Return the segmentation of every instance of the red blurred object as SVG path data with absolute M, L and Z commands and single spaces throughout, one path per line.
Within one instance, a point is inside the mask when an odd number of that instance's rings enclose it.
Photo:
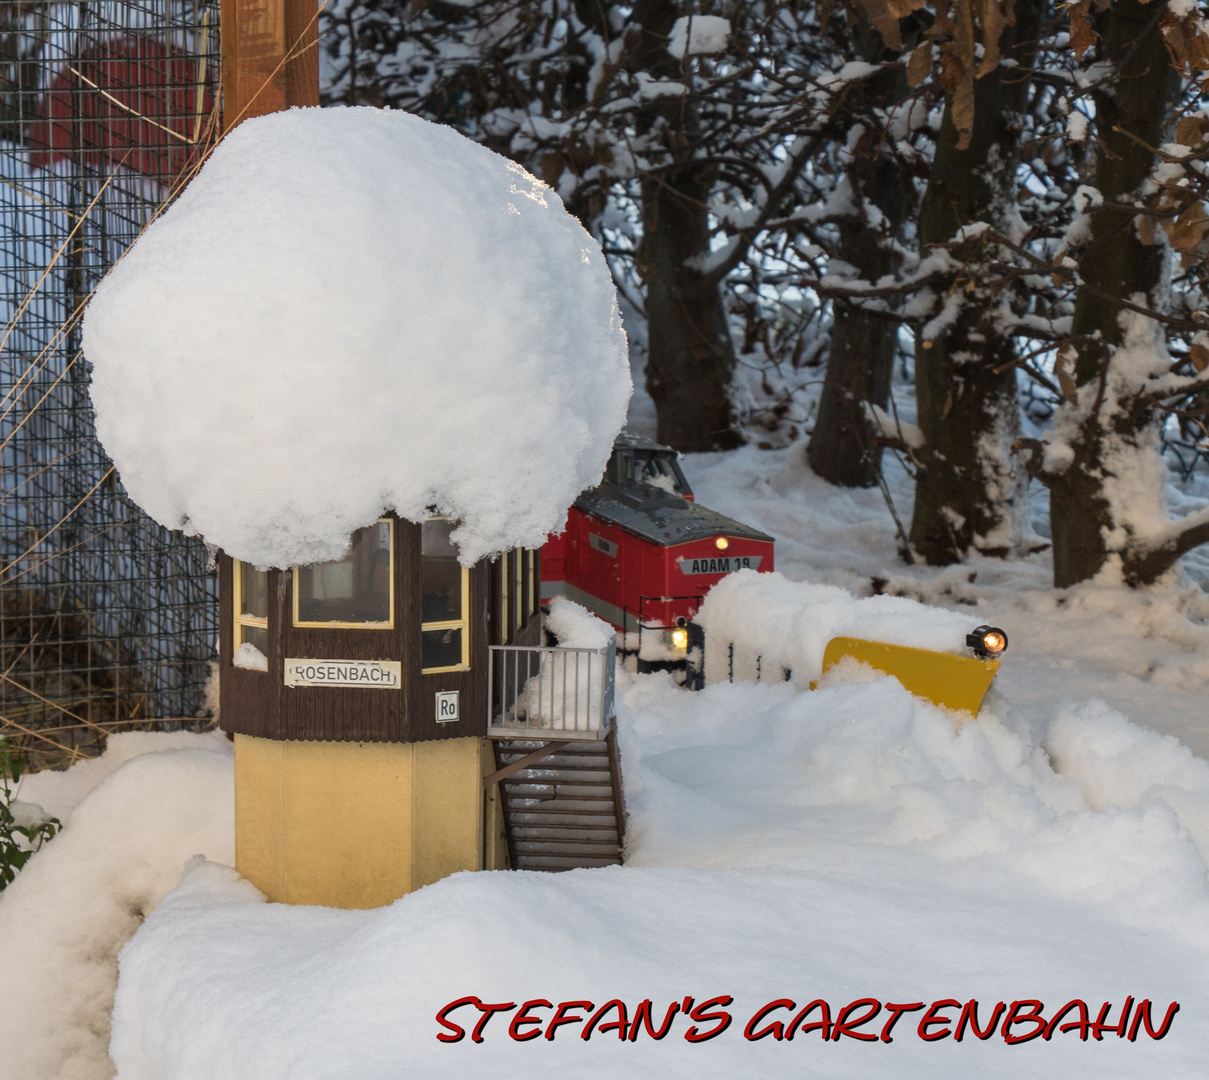
M 745 568 L 767 573 L 773 570 L 773 538 L 694 502 L 673 450 L 625 432 L 618 438 L 602 484 L 583 493 L 569 511 L 566 531 L 548 540 L 541 553 L 542 600 L 564 594 L 622 631 L 672 627 L 692 620 L 706 592 L 727 574 Z
M 30 166 L 43 169 L 65 160 L 101 170 L 117 165 L 169 183 L 201 158 L 215 101 L 205 60 L 139 36 L 129 35 L 94 44 L 77 57 L 63 62 L 41 98 L 29 131 Z

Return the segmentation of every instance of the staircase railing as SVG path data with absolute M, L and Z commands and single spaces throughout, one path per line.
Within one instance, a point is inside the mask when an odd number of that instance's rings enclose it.
M 614 718 L 616 640 L 603 649 L 593 649 L 537 646 L 495 645 L 489 647 L 488 686 L 488 736 L 493 738 L 598 741 L 604 739 Z

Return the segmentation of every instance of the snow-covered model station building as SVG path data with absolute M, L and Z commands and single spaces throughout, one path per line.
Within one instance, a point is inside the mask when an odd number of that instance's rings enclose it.
M 446 128 L 399 111 L 296 109 L 246 120 L 227 135 L 178 199 L 143 235 L 95 293 L 83 326 L 99 435 L 132 498 L 161 524 L 202 536 L 217 551 L 221 598 L 221 724 L 235 740 L 236 869 L 274 901 L 347 907 L 379 906 L 458 870 L 560 863 L 557 853 L 538 855 L 537 825 L 523 845 L 503 835 L 499 781 L 542 754 L 590 746 L 604 737 L 611 677 L 604 642 L 554 652 L 537 644 L 538 549 L 581 491 L 599 479 L 625 415 L 631 384 L 615 289 L 601 250 L 549 188 L 514 164 Z M 608 839 L 568 845 L 585 853 L 612 847 L 589 865 L 617 862 L 617 820 Z M 491 647 L 510 650 L 493 675 Z

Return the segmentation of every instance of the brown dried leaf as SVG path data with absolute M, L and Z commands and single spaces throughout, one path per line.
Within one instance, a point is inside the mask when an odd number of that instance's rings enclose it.
M 1204 137 L 1209 131 L 1209 118 L 1202 116 L 1187 116 L 1181 118 L 1177 124 L 1177 142 L 1182 145 L 1191 148 L 1199 147 Z
M 1206 217 L 1206 205 L 1198 201 L 1185 208 L 1173 222 L 1168 222 L 1166 226 L 1170 244 L 1177 251 L 1184 253 L 1193 253 L 1209 231 L 1209 221 Z
M 952 46 L 965 68 L 969 69 L 974 67 L 976 48 L 973 0 L 954 0 L 953 12 L 956 29 Z
M 1059 350 L 1055 365 L 1055 374 L 1064 399 L 1071 405 L 1077 405 L 1077 386 L 1073 374 L 1075 364 L 1077 357 L 1077 351 L 1073 345 L 1067 344 Z
M 955 55 L 947 51 L 941 51 L 939 59 L 939 81 L 943 89 L 949 93 L 954 93 L 966 75 L 966 68 Z
M 1078 59 L 1086 50 L 1094 45 L 1100 36 L 1092 27 L 1088 18 L 1091 0 L 1081 0 L 1069 8 L 1071 29 L 1070 41 Z
M 1195 9 L 1181 19 L 1169 10 L 1163 17 L 1160 27 L 1165 43 L 1174 65 L 1181 73 L 1190 78 L 1209 69 L 1209 28 Z
M 1201 343 L 1197 343 L 1190 346 L 1189 357 L 1194 367 L 1198 373 L 1204 372 L 1209 366 L 1209 347 Z
M 926 0 L 887 0 L 887 7 L 890 13 L 896 17 L 901 18 L 909 15 L 925 6 Z
M 1138 215 L 1135 220 L 1136 230 L 1142 244 L 1146 246 L 1153 246 L 1155 239 L 1155 218 L 1148 214 Z
M 1186 40 L 1182 21 L 1169 10 L 1163 17 L 1160 27 L 1166 46 L 1175 66 L 1182 71 L 1188 61 L 1188 44 Z
M 976 69 L 976 78 L 981 78 L 997 68 L 1002 58 L 999 45 L 1004 29 L 1015 25 L 1014 7 L 1006 0 L 977 0 L 977 14 L 982 33 L 985 52 Z
M 952 119 L 958 134 L 957 149 L 963 150 L 969 147 L 972 138 L 974 122 L 974 73 L 972 69 L 967 72 L 954 92 L 952 100 Z
M 932 67 L 932 42 L 925 42 L 912 51 L 907 63 L 907 76 L 909 85 L 913 87 L 920 85 L 931 75 Z
M 903 46 L 897 17 L 890 10 L 887 0 L 859 0 L 869 21 L 880 33 L 887 48 L 896 51 L 901 51 Z

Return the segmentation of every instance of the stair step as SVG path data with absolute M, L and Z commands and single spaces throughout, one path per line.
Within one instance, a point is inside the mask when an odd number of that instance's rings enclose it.
M 617 830 L 616 815 L 609 813 L 587 814 L 583 813 L 575 814 L 526 810 L 515 812 L 509 816 L 514 829 L 558 827 L 563 827 Z
M 514 783 L 528 781 L 591 784 L 611 785 L 611 773 L 607 770 L 573 770 L 544 768 L 544 763 L 517 772 L 504 779 L 503 783 Z
M 568 742 L 566 745 L 550 753 L 550 757 L 574 762 L 595 759 L 608 760 L 608 751 L 604 744 L 596 743 Z M 548 746 L 548 743 L 534 743 L 527 745 L 510 744 L 499 744 L 497 754 L 500 759 L 518 758 Z
M 615 828 L 590 829 L 582 826 L 568 827 L 522 827 L 514 825 L 513 834 L 516 841 L 562 841 L 566 840 L 583 841 L 587 843 L 606 843 L 617 846 L 619 839 Z
M 610 772 L 609 759 L 597 756 L 569 759 L 556 754 L 537 759 L 525 769 L 535 769 L 572 772 L 589 771 Z M 513 755 L 500 755 L 501 762 L 505 765 L 521 760 L 527 755 L 517 754 Z
M 557 856 L 517 855 L 517 869 L 560 871 L 581 868 L 601 867 L 620 864 L 620 857 L 606 858 L 592 858 L 585 856 Z
M 580 854 L 592 857 L 612 857 L 618 855 L 618 848 L 615 841 L 609 842 L 605 841 L 597 842 L 572 838 L 564 840 L 515 840 L 515 849 L 519 855 L 573 855 Z
M 518 811 L 524 814 L 540 813 L 569 814 L 607 814 L 615 816 L 612 798 L 554 798 L 548 795 L 527 795 L 522 797 L 504 798 L 504 806 L 510 814 Z
M 556 796 L 580 799 L 612 800 L 612 787 L 607 785 L 585 785 L 584 784 L 561 783 L 553 784 L 525 783 L 509 785 L 506 791 L 506 798 L 552 798 Z
M 515 868 L 539 871 L 556 872 L 582 867 L 602 867 L 621 864 L 620 823 L 615 797 L 614 755 L 610 753 L 610 742 L 574 742 L 503 779 L 500 784 Z M 544 739 L 497 740 L 495 757 L 501 769 L 548 745 Z M 550 731 L 549 739 L 557 739 L 557 732 Z

